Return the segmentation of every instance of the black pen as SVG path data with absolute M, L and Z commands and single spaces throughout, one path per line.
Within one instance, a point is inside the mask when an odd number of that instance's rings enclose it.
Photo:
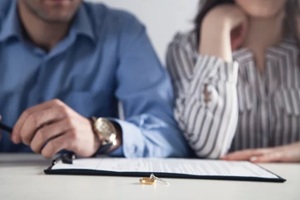
M 9 133 L 12 133 L 12 130 L 14 130 L 10 127 L 0 122 L 0 129 L 1 129 Z

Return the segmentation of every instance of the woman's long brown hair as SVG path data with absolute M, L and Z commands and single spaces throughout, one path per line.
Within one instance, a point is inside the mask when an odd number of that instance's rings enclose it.
M 297 24 L 296 17 L 300 17 L 300 0 L 286 0 L 288 1 L 286 7 L 287 27 L 287 31 L 294 37 L 295 37 L 299 48 L 300 50 L 300 32 L 298 32 L 297 27 Z M 300 55 L 299 53 L 299 57 L 300 59 Z M 300 25 L 300 24 L 298 24 L 299 27 Z
M 199 10 L 194 20 L 194 29 L 197 34 L 197 41 L 199 44 L 199 38 L 201 30 L 201 25 L 204 18 L 209 11 L 215 7 L 222 4 L 229 3 L 234 3 L 234 0 L 200 0 L 199 3 L 198 8 L 199 6 Z

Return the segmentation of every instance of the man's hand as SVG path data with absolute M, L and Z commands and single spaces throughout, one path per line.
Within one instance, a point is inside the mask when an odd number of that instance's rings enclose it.
M 231 153 L 227 154 L 220 159 L 227 160 L 247 160 L 253 162 L 300 162 L 300 142 L 272 148 L 252 149 L 238 151 Z
M 96 152 L 100 145 L 100 141 L 94 134 L 91 126 L 91 122 L 86 118 L 77 113 L 65 104 L 59 100 L 52 100 L 33 107 L 23 112 L 23 113 L 17 122 L 13 130 L 12 137 L 12 141 L 15 143 L 23 142 L 24 144 L 29 145 L 34 152 L 42 154 L 45 158 L 50 158 L 61 150 L 68 150 L 73 152 L 80 156 L 87 157 L 92 155 Z
M 241 9 L 234 5 L 225 4 L 216 7 L 207 13 L 203 20 L 201 25 L 200 40 L 199 53 L 209 55 L 220 57 L 226 61 L 231 62 L 232 60 L 232 51 L 238 49 L 242 44 L 246 36 L 248 28 L 248 20 L 246 15 Z

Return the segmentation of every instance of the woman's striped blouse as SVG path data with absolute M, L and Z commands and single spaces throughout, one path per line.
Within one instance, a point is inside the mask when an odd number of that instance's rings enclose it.
M 300 140 L 300 80 L 299 49 L 296 44 L 296 40 L 289 38 L 284 39 L 281 44 L 267 49 L 265 59 L 265 71 L 262 73 L 257 70 L 252 52 L 248 49 L 243 49 L 233 52 L 233 63 L 228 63 L 217 57 L 198 54 L 196 43 L 196 34 L 192 32 L 186 34 L 177 34 L 169 47 L 167 55 L 167 68 L 171 75 L 176 97 L 175 117 L 191 147 L 199 157 L 212 158 L 217 158 L 229 152 L 241 149 L 271 147 L 295 142 Z

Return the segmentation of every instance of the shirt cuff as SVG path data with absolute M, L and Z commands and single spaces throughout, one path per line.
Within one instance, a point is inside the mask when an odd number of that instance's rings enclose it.
M 235 61 L 231 62 L 227 62 L 220 58 L 215 56 L 205 55 L 198 55 L 197 58 L 195 69 L 195 74 L 194 76 L 199 78 L 203 80 L 206 79 L 216 79 L 220 81 L 230 82 L 236 84 L 238 75 L 238 66 L 239 68 L 238 62 Z
M 109 118 L 109 120 L 111 120 L 119 124 L 121 128 L 122 132 L 122 143 L 120 147 L 113 151 L 109 154 L 110 156 L 123 157 L 142 157 L 143 155 L 143 137 L 140 128 L 133 124 L 125 121 L 113 118 Z

